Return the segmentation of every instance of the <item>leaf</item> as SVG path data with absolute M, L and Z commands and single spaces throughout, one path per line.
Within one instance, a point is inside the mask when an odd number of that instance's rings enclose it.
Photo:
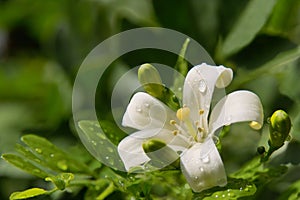
M 230 178 L 229 180 L 228 178 L 228 184 L 224 187 L 215 187 L 211 189 L 206 190 L 198 194 L 194 195 L 197 198 L 194 198 L 198 200 L 202 199 L 205 200 L 226 199 L 237 199 L 243 197 L 248 197 L 253 196 L 256 192 L 257 190 L 256 185 L 243 179 L 234 179 Z
M 282 193 L 278 199 L 281 200 L 295 200 L 299 199 L 300 193 L 300 182 L 299 180 L 295 182 L 289 186 L 287 190 Z
M 41 195 L 46 194 L 49 192 L 45 190 L 40 188 L 33 188 L 20 192 L 15 192 L 10 195 L 10 200 L 25 199 L 38 196 Z
M 182 48 L 180 52 L 176 63 L 174 69 L 178 71 L 178 72 L 183 75 L 179 77 L 176 73 L 175 75 L 174 78 L 174 81 L 172 89 L 177 97 L 181 98 L 182 96 L 182 90 L 180 90 L 180 88 L 182 89 L 184 81 L 183 77 L 185 77 L 188 71 L 188 63 L 185 59 L 185 56 L 190 40 L 191 39 L 187 38 L 182 46 Z
M 269 20 L 265 28 L 264 27 L 264 32 L 265 32 L 272 35 L 277 35 L 281 36 L 286 37 L 298 43 L 299 45 L 300 41 L 300 37 L 299 39 L 300 33 L 299 27 L 300 23 L 300 18 L 299 14 L 300 10 L 300 1 L 298 0 L 279 0 L 275 7 Z
M 33 175 L 37 176 L 41 178 L 45 178 L 52 174 L 50 174 L 33 164 L 27 159 L 19 156 L 18 155 L 10 154 L 4 154 L 3 153 L 2 158 L 11 164 Z
M 59 172 L 63 172 L 68 171 L 76 173 L 80 172 L 85 173 L 90 173 L 88 168 L 85 164 L 78 161 L 69 156 L 68 154 L 63 151 L 46 139 L 45 138 L 34 135 L 26 135 L 21 138 L 21 139 L 32 151 L 36 155 L 43 161 L 41 164 L 45 164 L 47 168 L 48 167 L 54 170 Z
M 253 0 L 248 3 L 246 8 L 241 15 L 232 30 L 225 39 L 225 40 L 221 49 L 221 56 L 228 57 L 237 52 L 250 43 L 255 37 L 262 28 L 266 22 L 277 0 L 270 0 L 266 1 L 258 0 Z
M 267 74 L 273 74 L 273 75 L 281 71 L 285 66 L 294 61 L 300 57 L 300 46 L 296 47 L 296 48 L 279 53 L 275 58 L 258 68 L 254 70 L 248 71 L 238 71 L 239 75 L 234 80 L 230 87 L 233 88 L 240 88 L 245 84 L 261 76 L 263 76 Z
M 104 130 L 102 129 L 97 121 L 93 121 L 83 120 L 78 123 L 78 125 L 83 132 L 82 139 L 87 148 L 93 156 L 103 163 L 113 168 L 120 170 L 125 171 L 125 169 L 123 164 L 118 153 L 117 148 L 103 132 Z M 109 133 L 112 134 L 114 133 Z

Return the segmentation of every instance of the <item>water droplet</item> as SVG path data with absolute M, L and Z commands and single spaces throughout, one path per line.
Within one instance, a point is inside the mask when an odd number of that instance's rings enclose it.
M 219 195 L 217 194 L 216 193 L 215 198 L 219 198 Z
M 150 107 L 150 104 L 149 103 L 145 103 L 145 107 L 148 108 Z
M 221 196 L 224 198 L 227 196 L 224 194 Z
M 136 109 L 137 112 L 141 113 L 142 111 L 141 107 L 139 106 L 137 106 Z
M 182 91 L 182 88 L 180 87 L 176 90 L 181 91 Z
M 118 181 L 121 186 L 123 187 L 124 185 L 124 183 L 120 180 Z
M 65 160 L 62 160 L 57 162 L 57 167 L 64 171 L 68 169 L 68 166 Z
M 42 162 L 40 161 L 42 160 L 35 158 L 37 159 L 33 159 L 38 163 Z
M 91 142 L 95 147 L 97 144 L 93 139 Z
M 50 154 L 51 159 L 52 158 L 56 155 L 52 153 L 53 154 Z
M 241 188 L 238 190 L 243 191 L 243 187 L 239 187 Z
M 39 148 L 35 148 L 35 151 L 40 154 L 42 153 L 42 150 Z
M 111 153 L 115 150 L 111 147 L 107 147 L 107 150 Z
M 199 177 L 197 176 L 193 177 L 197 180 Z
M 106 156 L 105 159 L 108 160 L 109 158 L 109 156 Z
M 209 156 L 207 156 L 201 159 L 203 163 L 209 163 L 210 161 L 210 160 Z
M 39 173 L 42 172 L 38 169 L 34 169 L 33 172 L 35 173 Z
M 203 167 L 201 167 L 199 168 L 201 172 L 205 172 L 204 171 Z
M 106 175 L 103 177 L 107 179 L 109 177 Z
M 200 80 L 199 83 L 199 90 L 202 94 L 203 93 L 205 92 L 207 88 L 206 84 L 204 80 Z
M 249 188 L 247 186 L 244 190 L 244 191 L 249 192 Z
M 235 197 L 235 194 L 232 192 L 228 192 L 227 196 L 230 197 Z

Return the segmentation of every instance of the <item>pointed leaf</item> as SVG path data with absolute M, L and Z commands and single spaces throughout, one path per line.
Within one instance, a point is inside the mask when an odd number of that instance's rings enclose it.
M 10 195 L 10 200 L 25 199 L 38 196 L 41 195 L 47 194 L 49 192 L 45 190 L 40 188 L 33 188 L 20 192 L 15 192 Z
M 33 164 L 26 158 L 21 157 L 17 155 L 11 154 L 4 154 L 3 153 L 2 158 L 11 164 L 33 175 L 37 176 L 41 178 L 45 178 L 52 174 L 50 174 Z
M 45 138 L 34 135 L 26 135 L 21 138 L 21 139 L 32 151 L 36 155 L 47 164 L 48 167 L 57 171 L 64 172 L 64 171 L 79 172 L 85 172 L 85 173 L 89 172 L 89 169 L 85 164 L 78 161 L 69 156 L 68 154 L 63 151 L 46 139 Z
M 227 57 L 237 52 L 244 47 L 250 43 L 255 37 L 261 29 L 266 22 L 273 8 L 277 1 L 278 0 L 269 0 L 267 1 L 257 0 L 250 1 L 232 30 L 226 38 L 221 49 L 221 53 L 223 57 Z

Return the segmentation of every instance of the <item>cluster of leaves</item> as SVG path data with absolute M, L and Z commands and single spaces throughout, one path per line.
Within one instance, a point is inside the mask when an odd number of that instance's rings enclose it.
M 245 89 L 252 90 L 261 97 L 266 116 L 270 116 L 273 111 L 280 108 L 286 110 L 291 117 L 293 126 L 291 133 L 293 140 L 279 150 L 283 152 L 264 164 L 260 163 L 260 159 L 254 156 L 257 146 L 267 145 L 268 130 L 264 129 L 260 135 L 242 126 L 234 126 L 221 138 L 222 154 L 226 169 L 229 173 L 229 184 L 223 188 L 214 188 L 198 194 L 193 194 L 178 170 L 166 170 L 136 174 L 120 173 L 102 165 L 83 150 L 63 151 L 44 138 L 32 135 L 26 135 L 21 138 L 25 145 L 16 145 L 17 154 L 2 154 L 4 159 L 28 173 L 43 179 L 49 184 L 38 182 L 39 187 L 11 195 L 11 199 L 19 199 L 48 194 L 54 199 L 63 198 L 66 194 L 58 191 L 66 191 L 72 194 L 67 198 L 105 199 L 167 199 L 213 199 L 262 198 L 299 199 L 300 188 L 299 159 L 296 155 L 300 148 L 300 87 L 298 83 L 299 72 L 300 42 L 299 16 L 300 4 L 299 0 L 277 0 L 263 1 L 259 0 L 245 1 L 227 0 L 199 1 L 191 0 L 176 2 L 177 6 L 169 7 L 175 3 L 171 0 L 136 1 L 132 0 L 121 1 L 117 0 L 109 1 L 100 0 L 90 1 L 79 1 L 65 0 L 59 1 L 7 0 L 0 2 L 0 129 L 0 153 L 11 151 L 15 142 L 21 133 L 36 132 L 52 138 L 56 142 L 68 145 L 71 137 L 73 144 L 75 139 L 69 126 L 71 98 L 71 84 L 76 74 L 76 70 L 86 53 L 99 42 L 113 34 L 131 28 L 145 26 L 160 26 L 177 30 L 194 38 L 207 49 L 217 63 L 233 68 L 236 77 L 228 90 Z M 37 183 L 24 183 L 24 179 L 33 180 L 32 176 L 27 176 L 10 167 L 6 167 L 2 159 L 0 163 L 1 188 L 0 197 L 7 198 L 4 192 L 31 187 Z M 174 59 L 157 54 L 147 53 L 129 55 L 114 63 L 115 69 L 110 72 L 109 79 L 123 73 L 130 66 L 135 66 L 145 62 L 174 63 Z M 92 135 L 97 137 L 92 139 L 100 141 L 103 135 L 116 144 L 125 135 L 110 125 L 106 133 L 97 132 Z M 186 70 L 183 57 L 179 57 L 176 68 L 185 74 Z M 109 105 L 107 98 L 99 98 L 98 106 L 105 115 L 106 111 L 101 105 Z M 85 130 L 86 134 L 91 130 L 87 122 Z M 176 82 L 175 87 L 181 84 Z M 104 86 L 114 85 L 110 83 Z

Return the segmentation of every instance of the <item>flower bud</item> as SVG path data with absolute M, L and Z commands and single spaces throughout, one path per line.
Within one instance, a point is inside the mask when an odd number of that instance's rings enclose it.
M 270 119 L 270 124 L 269 128 L 270 136 L 270 143 L 269 141 L 270 146 L 277 148 L 281 147 L 283 145 L 287 138 L 288 138 L 291 127 L 291 121 L 288 115 L 285 111 L 281 110 L 278 110 L 274 112 Z
M 162 168 L 170 164 L 175 163 L 175 165 L 180 164 L 174 161 L 178 161 L 179 155 L 173 150 L 169 147 L 162 141 L 158 139 L 151 139 L 146 141 L 145 141 L 142 146 L 144 151 L 151 160 L 151 165 L 156 166 L 154 167 Z
M 144 90 L 152 96 L 159 98 L 160 98 L 164 95 L 163 94 L 164 87 L 162 83 L 161 78 L 158 71 L 157 71 L 155 67 L 154 67 L 150 64 L 146 63 L 146 64 L 141 65 L 138 71 L 138 78 L 144 89 Z

